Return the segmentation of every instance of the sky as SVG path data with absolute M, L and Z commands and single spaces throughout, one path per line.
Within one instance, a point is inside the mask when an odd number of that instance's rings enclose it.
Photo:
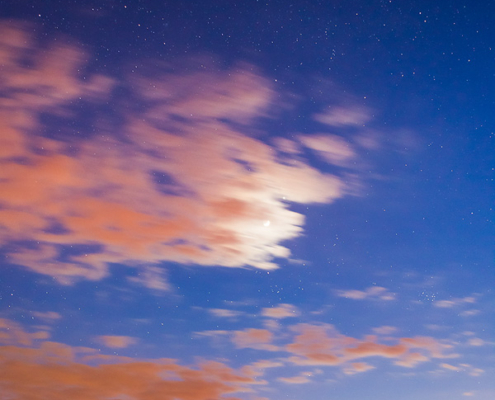
M 491 400 L 495 397 L 495 306 L 494 281 L 495 59 L 494 4 L 464 1 L 341 0 L 321 1 L 16 1 L 3 1 L 0 10 L 0 399 L 199 400 L 324 400 L 466 399 Z

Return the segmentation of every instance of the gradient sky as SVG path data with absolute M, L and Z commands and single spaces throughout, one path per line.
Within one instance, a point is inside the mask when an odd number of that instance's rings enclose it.
M 485 2 L 376 0 L 366 1 L 17 1 L 2 2 L 0 15 L 0 399 L 203 400 L 338 400 L 495 399 L 495 306 L 494 281 L 495 55 L 494 6 Z

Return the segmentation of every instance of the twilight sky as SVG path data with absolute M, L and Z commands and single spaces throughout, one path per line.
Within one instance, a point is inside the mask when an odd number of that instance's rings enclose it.
M 495 57 L 494 6 L 483 2 L 378 0 L 334 1 L 16 1 L 2 2 L 0 16 L 0 400 L 90 399 L 107 400 L 412 400 L 421 399 L 450 400 L 495 398 L 494 189 L 495 161 Z

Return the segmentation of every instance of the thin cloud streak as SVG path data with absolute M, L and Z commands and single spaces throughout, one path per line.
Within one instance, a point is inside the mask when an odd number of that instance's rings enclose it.
M 373 299 L 390 301 L 396 299 L 395 293 L 389 292 L 386 288 L 378 286 L 371 286 L 363 291 L 359 290 L 339 290 L 335 292 L 337 296 L 342 297 L 349 299 L 358 300 Z

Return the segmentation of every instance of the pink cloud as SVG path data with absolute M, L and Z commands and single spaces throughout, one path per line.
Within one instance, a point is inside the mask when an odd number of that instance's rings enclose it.
M 126 336 L 122 336 L 109 335 L 105 336 L 99 336 L 98 339 L 104 346 L 111 348 L 125 348 L 136 343 L 137 343 L 137 339 L 132 337 Z
M 358 373 L 366 372 L 366 371 L 374 369 L 375 367 L 364 362 L 356 362 L 344 367 L 343 372 L 348 375 L 352 375 Z
M 262 316 L 279 319 L 290 317 L 296 317 L 300 315 L 298 308 L 293 305 L 287 304 L 281 304 L 276 307 L 267 308 L 263 308 L 262 312 Z
M 441 363 L 439 366 L 443 369 L 450 371 L 467 373 L 468 375 L 476 377 L 481 375 L 486 371 L 482 369 L 474 367 L 472 365 L 465 363 L 461 363 L 457 365 L 453 365 L 448 363 Z
M 31 333 L 25 332 L 18 323 L 4 318 L 0 318 L 0 345 L 14 345 L 31 346 L 35 341 L 48 339 L 50 335 L 47 331 L 43 330 Z
M 277 378 L 278 381 L 289 384 L 303 384 L 311 382 L 307 375 L 303 373 L 303 374 L 297 376 L 289 377 L 283 377 Z
M 62 318 L 62 317 L 59 313 L 51 311 L 46 311 L 48 312 L 32 312 L 32 315 L 36 318 L 38 318 L 45 321 L 51 322 Z
M 415 367 L 418 363 L 429 361 L 433 358 L 452 358 L 458 356 L 455 354 L 444 354 L 442 350 L 451 349 L 450 345 L 443 344 L 431 337 L 395 338 L 388 337 L 387 341 L 394 340 L 395 344 L 387 344 L 379 343 L 377 336 L 369 336 L 362 340 L 339 334 L 333 326 L 325 324 L 316 325 L 306 324 L 298 324 L 291 329 L 298 333 L 291 344 L 286 345 L 286 350 L 295 356 L 289 357 L 289 361 L 298 365 L 340 365 L 350 361 L 371 357 L 381 357 L 395 360 L 395 364 L 404 367 Z M 421 351 L 412 351 L 417 349 Z
M 372 329 L 374 333 L 381 335 L 390 335 L 397 332 L 397 328 L 392 326 L 380 326 L 382 327 L 377 327 Z
M 464 304 L 472 304 L 476 302 L 475 298 L 471 296 L 467 296 L 469 297 L 459 298 L 453 298 L 450 300 L 442 300 L 436 301 L 432 304 L 437 307 L 442 308 L 451 308 L 463 305 Z
M 121 397 L 148 400 L 159 399 L 168 400 L 180 399 L 187 400 L 198 400 L 221 399 L 236 392 L 251 391 L 250 386 L 259 384 L 255 374 L 249 369 L 235 370 L 222 363 L 213 361 L 203 361 L 194 367 L 182 366 L 172 359 L 142 360 L 102 354 L 96 349 L 69 346 L 61 343 L 42 341 L 35 347 L 30 340 L 21 347 L 14 343 L 7 346 L 0 346 L 0 364 L 10 366 L 3 369 L 0 384 L 0 391 L 4 396 L 23 399 L 32 398 L 52 399 L 69 397 L 74 400 L 80 400 L 94 398 L 117 398 Z M 0 329 L 14 330 L 17 337 L 31 335 L 11 321 L 2 319 L 0 323 Z M 129 343 L 129 337 L 106 336 L 101 339 L 111 345 Z M 233 400 L 238 398 L 228 397 Z
M 355 300 L 373 299 L 390 301 L 391 300 L 395 300 L 395 294 L 388 291 L 386 288 L 378 286 L 371 286 L 363 291 L 359 290 L 339 290 L 335 292 L 337 296 Z
M 122 129 L 123 140 L 103 126 L 97 127 L 99 134 L 76 144 L 77 152 L 68 153 L 68 143 L 30 134 L 41 127 L 40 116 L 41 112 L 66 113 L 71 100 L 79 97 L 95 103 L 109 98 L 113 82 L 109 77 L 95 76 L 84 81 L 77 74 L 87 56 L 78 48 L 65 44 L 55 44 L 45 52 L 37 52 L 36 40 L 17 25 L 3 25 L 0 43 L 0 59 L 5 77 L 1 89 L 13 95 L 0 101 L 0 203 L 0 244 L 25 240 L 40 243 L 36 248 L 19 248 L 9 254 L 9 261 L 68 284 L 80 279 L 100 280 L 108 274 L 108 263 L 119 263 L 138 268 L 138 276 L 129 279 L 150 288 L 167 291 L 169 287 L 157 264 L 164 261 L 191 264 L 237 267 L 249 266 L 267 270 L 277 268 L 274 258 L 290 258 L 290 249 L 280 244 L 303 233 L 304 216 L 288 209 L 286 200 L 298 203 L 328 203 L 349 193 L 347 184 L 336 176 L 320 172 L 301 159 L 286 163 L 280 161 L 276 150 L 262 141 L 233 130 L 223 119 L 245 124 L 269 113 L 277 96 L 269 82 L 246 65 L 240 65 L 227 73 L 203 71 L 178 76 L 165 74 L 153 81 L 144 76 L 132 79 L 135 98 L 152 100 L 153 106 L 144 111 L 129 111 Z M 93 244 L 100 250 L 90 253 L 61 256 L 60 245 Z M 326 141 L 325 151 L 336 154 L 344 151 L 340 144 Z M 26 56 L 33 62 L 28 69 L 19 60 Z M 64 229 L 54 233 L 48 229 L 53 222 Z M 353 150 L 346 146 L 346 154 Z
M 16 349 L 12 352 L 5 348 L 0 347 L 0 359 L 2 363 L 8 363 L 10 367 L 3 372 L 0 387 L 3 394 L 10 397 L 27 398 L 42 398 L 49 399 L 66 397 L 69 392 L 72 400 L 95 398 L 110 398 L 125 397 L 153 400 L 158 394 L 162 400 L 173 400 L 178 398 L 186 400 L 208 400 L 214 398 L 222 398 L 235 392 L 246 390 L 246 385 L 257 383 L 252 377 L 246 376 L 220 363 L 207 361 L 196 368 L 182 366 L 170 360 L 140 361 L 128 359 L 118 362 L 93 366 L 74 361 L 73 349 L 55 343 L 49 346 L 43 346 L 38 349 Z
M 234 318 L 239 316 L 243 314 L 242 312 L 233 310 L 225 309 L 209 309 L 208 312 L 214 316 L 216 317 L 223 318 Z

